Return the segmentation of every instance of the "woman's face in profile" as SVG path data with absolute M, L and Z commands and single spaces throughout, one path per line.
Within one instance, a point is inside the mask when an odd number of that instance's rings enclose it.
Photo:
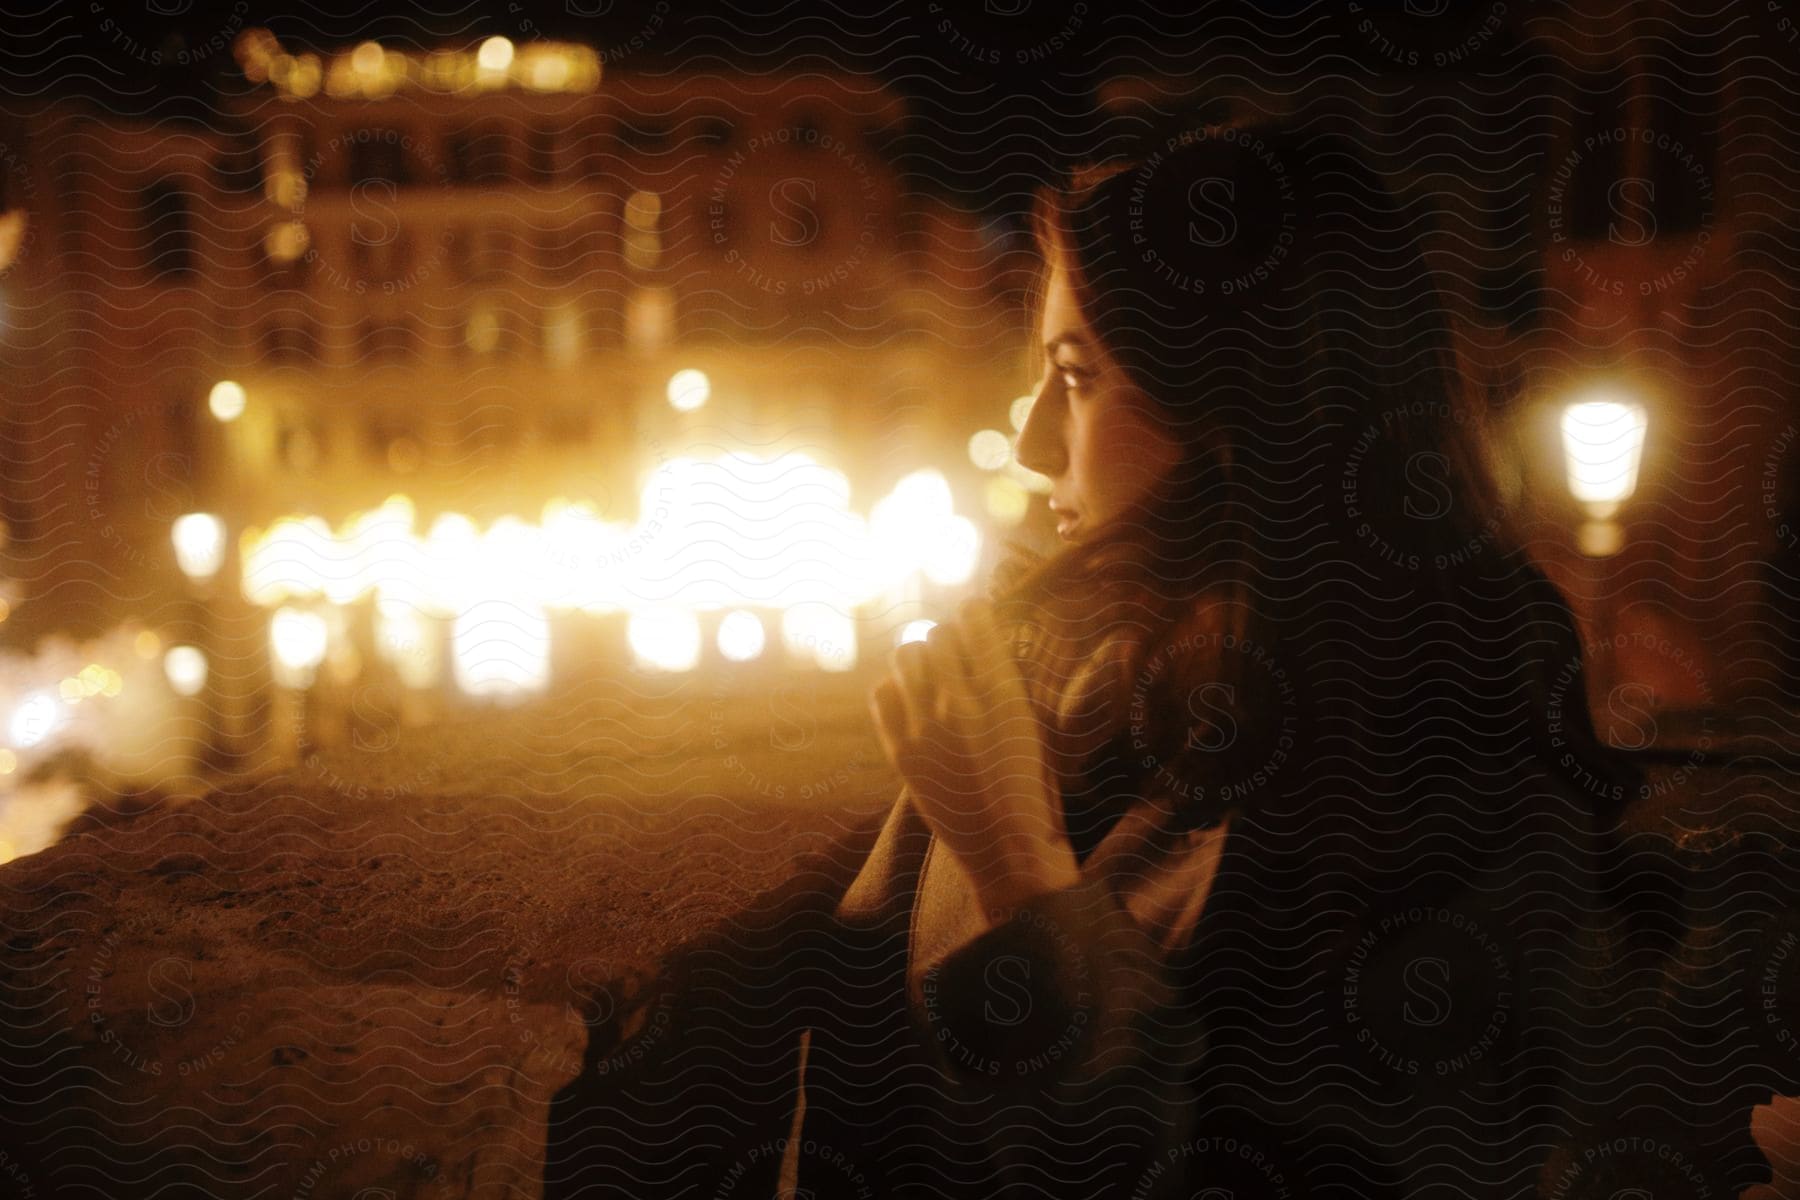
M 1134 386 L 1095 334 L 1080 309 L 1065 268 L 1054 263 L 1048 279 L 1040 333 L 1046 358 L 1046 373 L 1035 393 L 1029 416 L 1018 438 L 1016 454 L 1021 464 L 1051 479 L 1050 505 L 1058 520 L 1058 534 L 1071 541 L 1139 501 L 1180 459 L 1181 446 L 1153 419 L 1150 399 Z

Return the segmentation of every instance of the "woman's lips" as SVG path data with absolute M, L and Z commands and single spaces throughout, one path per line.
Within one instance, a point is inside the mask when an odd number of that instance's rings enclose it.
M 1066 540 L 1072 539 L 1073 532 L 1079 521 L 1078 516 L 1071 510 L 1063 508 L 1054 504 L 1050 504 L 1051 511 L 1057 518 L 1056 528 L 1058 535 Z

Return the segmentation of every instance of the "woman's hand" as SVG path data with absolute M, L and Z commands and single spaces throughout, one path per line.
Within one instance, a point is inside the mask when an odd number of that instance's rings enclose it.
M 888 757 L 910 786 L 923 818 L 968 870 L 985 914 L 991 921 L 1028 897 L 1078 882 L 1079 868 L 1063 824 L 1060 798 L 1049 781 L 1041 729 L 1003 631 L 988 600 L 974 599 L 962 604 L 956 620 L 933 627 L 925 641 L 902 644 L 894 653 L 895 672 L 872 689 L 871 702 L 879 736 Z

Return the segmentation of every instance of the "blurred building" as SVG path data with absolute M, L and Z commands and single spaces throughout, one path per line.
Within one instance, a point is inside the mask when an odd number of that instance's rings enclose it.
M 285 513 L 317 514 L 334 524 L 403 491 L 427 524 L 437 512 L 533 520 L 554 497 L 589 502 L 608 518 L 633 519 L 645 473 L 674 455 L 800 451 L 845 473 L 861 511 L 909 469 L 946 464 L 961 508 L 979 507 L 982 483 L 963 450 L 971 433 L 1004 421 L 1025 380 L 1018 290 L 1027 259 L 973 216 L 906 186 L 893 155 L 907 115 L 898 94 L 868 80 L 820 76 L 611 75 L 591 47 L 494 39 L 460 51 L 404 52 L 368 43 L 331 55 L 292 55 L 254 29 L 237 46 L 247 83 L 207 126 L 132 124 L 68 103 L 16 120 L 0 168 L 14 167 L 35 240 L 4 287 L 9 308 L 6 493 L 14 573 L 66 601 L 39 620 L 100 626 L 179 594 L 168 529 L 181 512 L 212 509 L 234 534 Z

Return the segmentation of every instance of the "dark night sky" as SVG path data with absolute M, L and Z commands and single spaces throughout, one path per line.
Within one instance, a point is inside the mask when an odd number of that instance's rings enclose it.
M 207 119 L 219 93 L 243 86 L 229 49 L 232 36 L 247 25 L 267 26 L 290 50 L 340 48 L 371 37 L 389 45 L 473 45 L 487 36 L 581 40 L 619 57 L 609 68 L 644 72 L 726 70 L 793 74 L 811 70 L 876 75 L 909 96 L 913 114 L 901 161 L 923 186 L 954 192 L 985 207 L 1018 212 L 1031 189 L 1076 160 L 1116 147 L 1122 128 L 1102 121 L 1094 97 L 1097 82 L 1122 75 L 1163 74 L 1191 80 L 1219 79 L 1225 91 L 1250 55 L 1273 52 L 1276 71 L 1301 79 L 1333 74 L 1368 83 L 1395 68 L 1370 56 L 1350 25 L 1374 13 L 1387 23 L 1407 21 L 1399 0 L 1374 0 L 1354 18 L 1340 0 L 1227 0 L 1204 3 L 1129 4 L 1111 0 L 858 0 L 823 4 L 794 0 L 522 0 L 392 6 L 356 0 L 271 7 L 245 0 L 43 0 L 34 11 L 8 6 L 0 69 L 11 107 L 31 107 L 43 97 L 79 91 L 114 112 L 161 120 Z M 1482 17 L 1491 6 L 1467 2 L 1431 22 L 1432 37 Z

